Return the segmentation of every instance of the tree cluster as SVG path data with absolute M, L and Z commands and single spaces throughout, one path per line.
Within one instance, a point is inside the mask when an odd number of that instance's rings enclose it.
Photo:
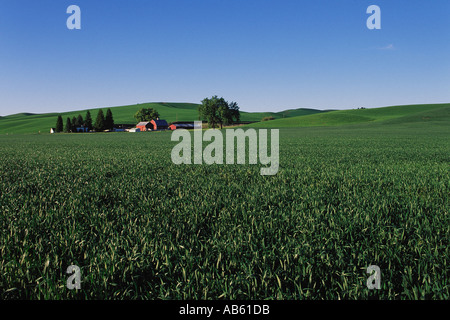
M 200 120 L 207 122 L 210 128 L 215 128 L 220 125 L 221 130 L 224 125 L 229 125 L 240 121 L 240 115 L 238 103 L 234 102 L 229 103 L 223 98 L 218 98 L 218 96 L 212 96 L 214 97 L 204 99 L 198 109 L 199 115 Z
M 136 112 L 134 116 L 138 123 L 139 122 L 150 122 L 150 121 L 158 119 L 160 116 L 159 114 L 155 109 L 151 108 L 141 108 L 140 110 Z
M 66 122 L 64 127 L 63 120 L 61 115 L 58 116 L 56 126 L 56 132 L 62 132 L 71 133 L 77 132 L 77 128 L 82 127 L 82 126 L 88 129 L 88 131 L 94 130 L 100 132 L 106 130 L 112 130 L 114 127 L 114 121 L 112 113 L 110 109 L 107 110 L 106 117 L 104 115 L 101 108 L 98 112 L 96 120 L 94 124 L 93 124 L 91 115 L 89 110 L 88 110 L 84 119 L 79 113 L 78 117 L 67 117 Z
M 114 128 L 114 122 L 112 113 L 111 109 L 108 108 L 105 117 L 102 109 L 99 110 L 93 128 L 96 132 L 101 132 L 105 130 L 113 130 Z

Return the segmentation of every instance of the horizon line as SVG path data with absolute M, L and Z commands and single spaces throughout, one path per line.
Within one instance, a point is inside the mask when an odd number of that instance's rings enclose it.
M 0 115 L 0 118 L 5 117 L 23 114 L 30 115 L 35 115 L 58 114 L 65 114 L 69 113 L 102 109 L 117 108 L 140 105 L 141 104 L 167 104 L 176 103 L 189 104 L 200 105 L 200 103 L 186 102 L 173 102 L 175 101 L 167 102 L 157 102 L 141 102 L 132 104 L 113 106 L 94 107 L 83 109 L 79 109 L 70 111 L 66 111 L 58 112 L 56 111 L 40 113 L 26 112 L 21 112 L 3 115 Z M 390 105 L 371 107 L 362 106 L 342 109 L 338 109 L 328 108 L 330 109 L 310 108 L 302 107 L 285 109 L 278 111 L 250 111 L 240 110 L 240 112 L 251 113 L 279 113 L 293 110 L 304 109 L 308 110 L 331 111 L 337 111 L 354 110 L 359 108 L 372 109 L 391 107 L 406 106 L 428 105 L 435 104 L 450 104 L 450 102 L 438 102 L 434 103 L 415 103 Z

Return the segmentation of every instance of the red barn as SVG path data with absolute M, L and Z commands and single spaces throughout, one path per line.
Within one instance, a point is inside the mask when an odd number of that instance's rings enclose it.
M 168 129 L 168 125 L 166 121 L 165 120 L 155 119 L 157 120 L 153 120 L 150 122 L 153 127 L 152 129 L 155 130 L 166 130 Z
M 139 122 L 136 126 L 137 129 L 140 129 L 141 132 L 146 131 L 151 131 L 153 129 L 153 125 L 149 122 Z

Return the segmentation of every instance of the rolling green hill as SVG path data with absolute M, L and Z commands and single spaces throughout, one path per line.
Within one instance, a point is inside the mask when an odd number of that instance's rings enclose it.
M 60 113 L 32 114 L 16 114 L 0 118 L 0 134 L 9 133 L 35 133 L 39 132 L 43 133 L 49 132 L 51 127 L 55 127 L 58 114 L 62 114 L 64 125 L 67 117 L 75 117 L 81 114 L 84 118 L 87 110 Z M 177 119 L 187 121 L 191 121 L 196 120 L 197 110 L 197 104 L 181 103 L 145 103 L 141 104 L 115 107 L 111 107 L 115 123 L 128 123 L 132 124 L 137 123 L 133 116 L 140 108 L 147 107 L 151 107 L 156 109 L 160 113 L 161 117 L 165 119 L 169 122 Z M 94 122 L 96 117 L 97 113 L 100 108 L 89 109 Z M 101 109 L 106 112 L 107 107 Z
M 327 110 L 320 110 L 314 109 L 301 108 L 297 109 L 291 109 L 279 112 L 255 112 L 251 113 L 247 112 L 241 112 L 241 121 L 261 121 L 262 118 L 271 116 L 276 119 L 291 118 L 289 117 L 303 116 L 322 113 L 330 112 Z
M 410 105 L 365 109 L 325 111 L 304 108 L 287 110 L 280 112 L 241 112 L 241 121 L 261 121 L 262 118 L 272 116 L 275 120 L 254 123 L 246 126 L 251 127 L 279 128 L 284 127 L 310 127 L 351 125 L 362 124 L 366 125 L 373 124 L 398 124 L 434 121 L 438 123 L 450 123 L 450 104 L 427 104 L 425 105 Z M 156 109 L 160 114 L 162 118 L 169 122 L 180 121 L 194 121 L 198 119 L 197 104 L 189 103 L 161 103 L 148 103 L 115 107 L 111 107 L 115 123 L 127 123 L 132 124 L 136 123 L 134 115 L 140 108 L 149 107 Z M 0 134 L 35 133 L 48 133 L 51 127 L 55 127 L 58 113 L 37 114 L 27 113 L 21 113 L 12 115 L 0 117 Z M 75 117 L 81 114 L 84 118 L 87 110 L 61 113 L 64 123 L 67 117 Z M 89 109 L 94 122 L 99 108 Z M 108 108 L 102 108 L 105 112 Z
M 144 107 L 156 109 L 164 120 L 170 123 L 176 121 L 193 121 L 198 120 L 198 114 L 197 109 L 199 105 L 191 103 L 171 103 L 161 102 L 159 103 L 147 103 L 132 105 L 115 107 L 111 107 L 115 123 L 123 123 L 132 124 L 137 123 L 133 116 L 139 109 Z M 55 127 L 58 113 L 35 114 L 29 113 L 20 113 L 3 117 L 0 117 L 0 134 L 13 133 L 46 133 L 50 131 L 50 128 Z M 259 121 L 264 117 L 272 116 L 276 119 L 295 116 L 306 115 L 325 112 L 325 111 L 310 109 L 301 109 L 288 110 L 281 112 L 241 112 L 241 121 Z M 76 111 L 61 113 L 65 125 L 67 117 L 76 117 L 80 114 L 85 117 L 87 110 Z M 100 108 L 89 109 L 94 122 Z M 107 106 L 102 110 L 106 113 Z
M 448 123 L 450 126 L 450 104 L 428 104 L 426 105 L 410 105 L 386 107 L 369 109 L 342 110 L 288 118 L 256 123 L 248 125 L 250 127 L 264 127 L 269 128 L 294 127 L 338 126 L 360 124 L 369 124 L 373 123 L 386 124 L 399 124 L 417 122 L 426 122 L 435 121 L 439 123 Z

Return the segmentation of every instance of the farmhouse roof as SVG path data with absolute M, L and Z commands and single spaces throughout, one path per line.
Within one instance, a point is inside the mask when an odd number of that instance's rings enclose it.
M 135 126 L 145 126 L 149 124 L 151 122 L 140 122 Z
M 167 122 L 164 120 L 153 120 L 154 123 L 158 126 L 167 126 Z

